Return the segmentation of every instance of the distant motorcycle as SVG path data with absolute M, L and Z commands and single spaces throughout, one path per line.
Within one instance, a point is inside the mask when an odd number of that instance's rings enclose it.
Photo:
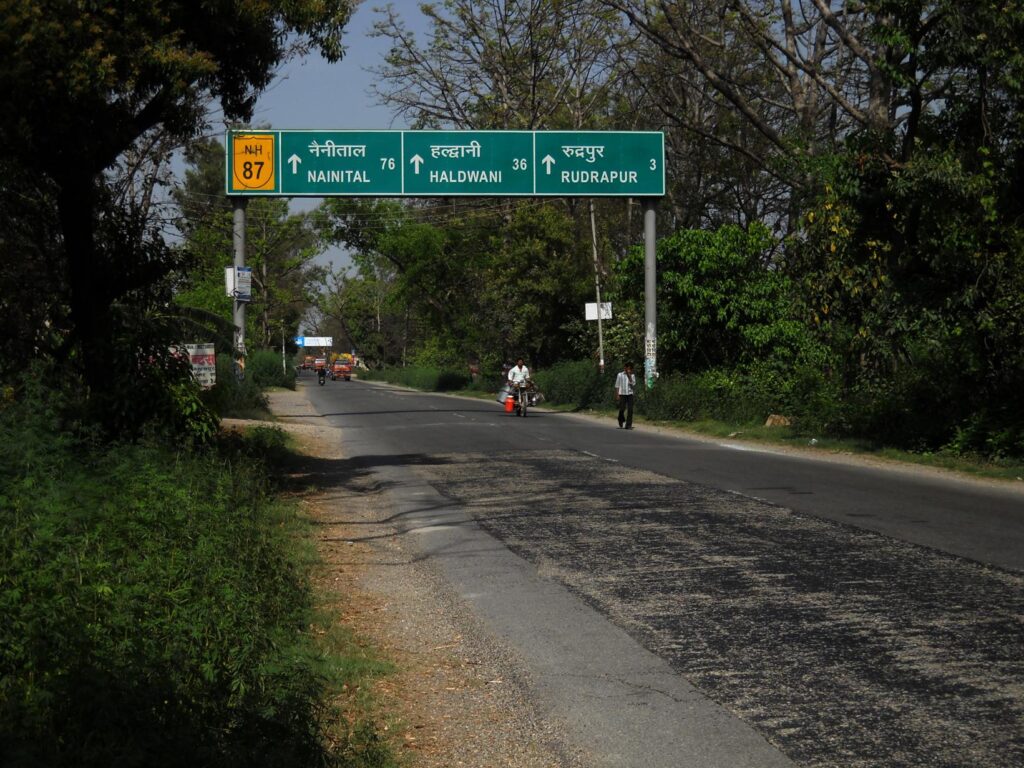
M 325 384 L 326 376 L 326 370 L 322 367 L 317 369 L 318 384 L 322 386 Z

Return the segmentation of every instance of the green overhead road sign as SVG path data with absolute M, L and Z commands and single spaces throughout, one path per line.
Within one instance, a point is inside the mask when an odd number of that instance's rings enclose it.
M 411 131 L 404 133 L 405 161 L 405 194 L 421 196 L 531 196 L 534 192 L 533 159 L 533 133 L 526 131 L 492 132 L 488 131 Z
M 631 197 L 664 195 L 664 138 L 661 132 L 550 132 L 536 132 L 536 194 L 586 197 L 604 195 Z
M 226 190 L 229 195 L 302 196 L 444 197 L 457 196 L 587 196 L 648 197 L 664 195 L 664 136 L 661 132 L 465 131 L 254 130 L 228 132 L 226 144 Z
M 295 195 L 334 196 L 349 195 L 398 196 L 402 191 L 402 170 L 400 164 L 402 153 L 400 132 L 391 131 L 371 131 L 351 132 L 329 131 L 280 131 L 280 148 L 281 168 L 279 172 L 282 194 Z

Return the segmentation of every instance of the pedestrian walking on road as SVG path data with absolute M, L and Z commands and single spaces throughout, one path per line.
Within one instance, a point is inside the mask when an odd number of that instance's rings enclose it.
M 618 373 L 615 384 L 618 403 L 618 422 L 619 428 L 632 429 L 634 401 L 635 373 L 634 375 L 632 363 L 626 363 L 623 371 Z

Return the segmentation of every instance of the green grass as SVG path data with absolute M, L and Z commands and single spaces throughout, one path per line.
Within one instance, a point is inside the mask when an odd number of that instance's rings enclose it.
M 263 427 L 224 437 L 209 449 L 177 448 L 151 442 L 104 444 L 62 433 L 42 408 L 7 406 L 0 411 L 0 616 L 0 738 L 4 766 L 228 766 L 329 765 L 363 768 L 394 765 L 390 752 L 367 717 L 340 718 L 332 702 L 338 691 L 386 671 L 386 665 L 317 638 L 318 607 L 309 579 L 316 562 L 309 525 L 295 503 L 281 499 L 266 468 L 288 452 L 284 434 Z

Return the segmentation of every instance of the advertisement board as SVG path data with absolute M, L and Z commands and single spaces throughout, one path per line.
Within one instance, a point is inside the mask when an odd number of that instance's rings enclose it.
M 202 388 L 207 389 L 212 388 L 216 382 L 216 358 L 215 345 L 211 343 L 202 343 L 198 344 L 186 344 L 194 376 Z

